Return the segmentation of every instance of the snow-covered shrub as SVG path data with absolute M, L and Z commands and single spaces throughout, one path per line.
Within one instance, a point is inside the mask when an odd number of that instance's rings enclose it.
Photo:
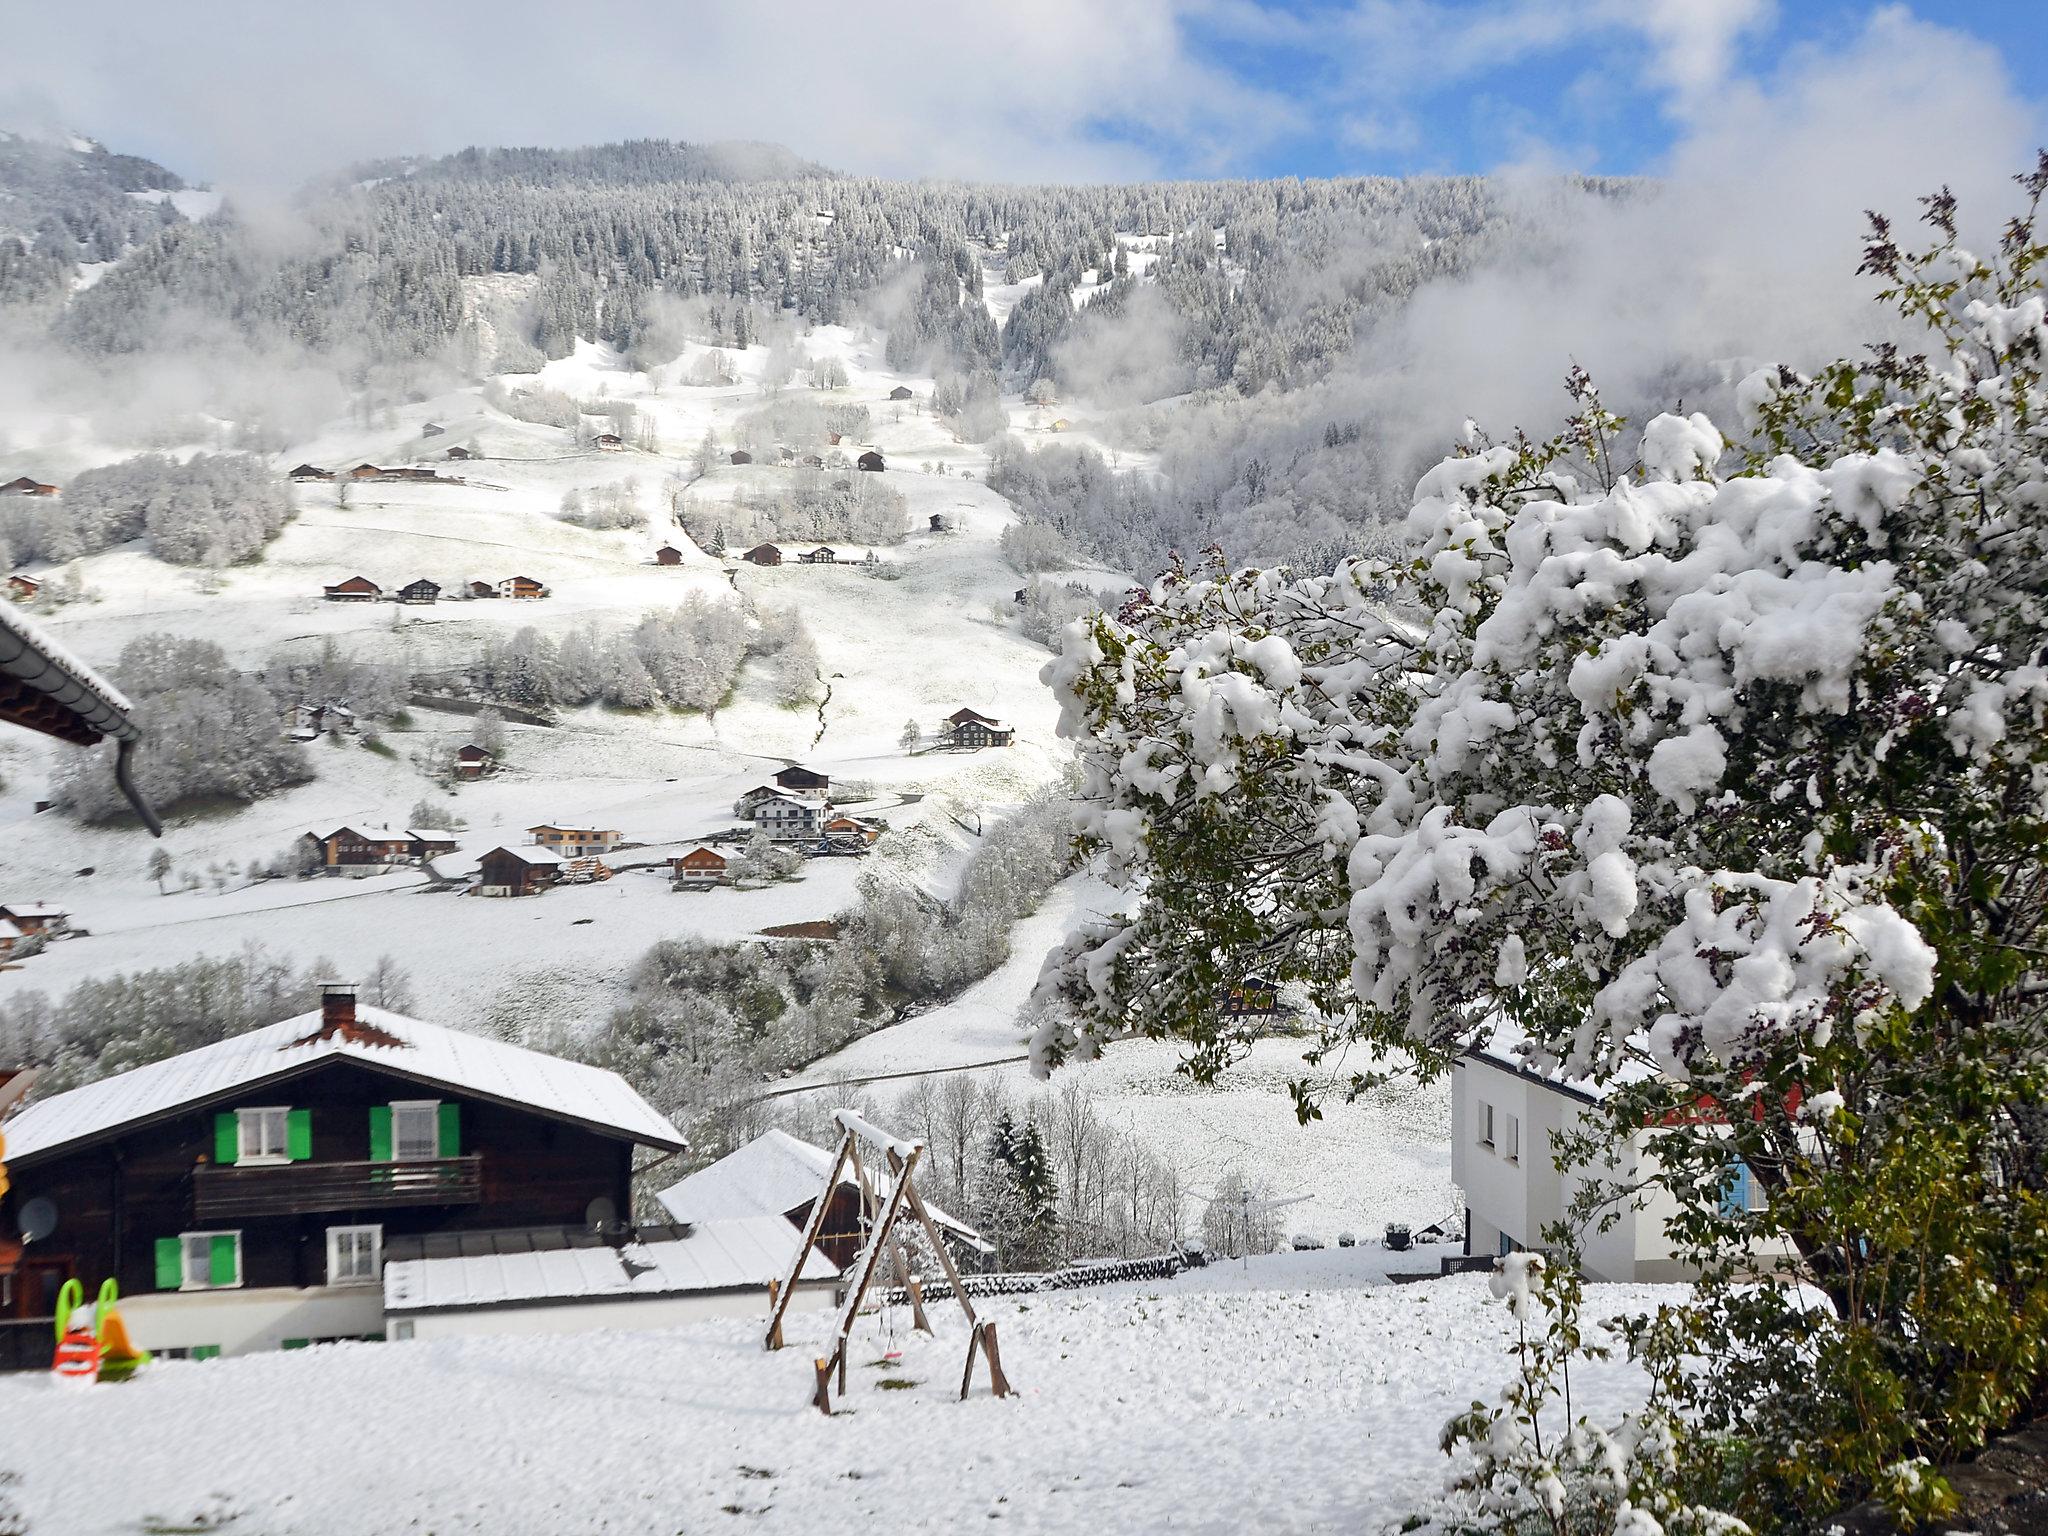
M 750 480 L 733 500 L 682 500 L 677 512 L 691 538 L 705 549 L 744 549 L 763 541 L 815 541 L 843 544 L 871 545 L 899 543 L 911 529 L 907 499 L 873 475 L 799 467 L 780 472 L 768 486 Z
M 10 510 L 1 528 L 22 559 L 66 560 L 145 537 L 154 555 L 175 564 L 219 566 L 248 560 L 282 529 L 293 509 L 285 484 L 261 458 L 245 454 L 199 454 L 184 463 L 168 455 L 146 454 L 80 472 L 67 483 L 62 499 L 40 500 Z
M 254 678 L 233 672 L 222 649 L 211 642 L 154 633 L 129 642 L 113 670 L 113 679 L 131 699 L 142 737 L 133 753 L 132 776 L 144 797 L 160 815 L 189 803 L 222 800 L 247 803 L 313 777 L 304 749 L 283 735 L 278 710 L 269 693 Z M 110 822 L 133 814 L 113 779 L 111 742 L 61 758 L 53 775 L 53 797 L 65 812 L 92 823 Z
M 1067 537 L 1052 525 L 1027 519 L 1016 522 L 1004 528 L 999 537 L 999 546 L 1006 562 L 1019 574 L 1029 575 L 1066 568 L 1076 562 L 1076 552 Z
M 622 481 L 565 492 L 558 515 L 562 521 L 590 529 L 637 529 L 645 524 L 645 514 L 640 505 L 640 486 L 637 479 L 630 477 Z
M 2048 1067 L 2038 1047 L 2048 915 L 2041 828 L 2048 823 L 2048 522 L 2048 349 L 2038 217 L 2048 159 L 2025 182 L 2030 206 L 1984 258 L 1961 247 L 1947 197 L 1928 199 L 1933 248 L 1910 256 L 1876 219 L 1864 263 L 1912 340 L 1806 375 L 1764 369 L 1739 390 L 1749 442 L 1735 451 L 1703 414 L 1657 416 L 1628 463 L 1624 425 L 1575 370 L 1576 415 L 1558 440 L 1493 444 L 1478 434 L 1417 484 L 1407 562 L 1346 561 L 1327 577 L 1180 565 L 1120 613 L 1073 625 L 1047 674 L 1088 765 L 1081 831 L 1111 878 L 1137 895 L 1132 914 L 1077 934 L 1050 959 L 1044 988 L 1072 1005 L 1036 1041 L 1045 1066 L 1131 1030 L 1187 1039 L 1199 1077 L 1227 1060 L 1246 1028 L 1222 1002 L 1252 968 L 1302 987 L 1329 1023 L 1322 1047 L 1368 1041 L 1442 1065 L 1503 1030 L 1535 1069 L 1588 1079 L 1607 1093 L 1594 1133 L 1556 1149 L 1590 1179 L 1579 1221 L 1608 1221 L 1631 1196 L 1600 1169 L 1607 1155 L 1640 1147 L 1649 1187 L 1678 1208 L 1665 1233 L 1700 1278 L 1690 1302 L 1631 1335 L 1685 1432 L 1672 1453 L 1685 1498 L 1788 1528 L 1870 1493 L 1942 1486 L 1891 1469 L 1969 1454 L 2048 1389 Z M 1812 1290 L 1747 1284 L 1762 1255 L 1783 1255 Z M 1762 1201 L 1725 1198 L 1745 1168 Z

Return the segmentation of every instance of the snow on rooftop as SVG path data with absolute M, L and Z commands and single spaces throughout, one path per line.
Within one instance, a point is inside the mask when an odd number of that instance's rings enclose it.
M 532 846 L 511 847 L 507 846 L 496 850 L 530 865 L 541 866 L 561 865 L 565 861 L 553 852 L 544 848 Z
M 7 630 L 68 673 L 80 683 L 118 711 L 128 713 L 133 705 L 113 684 L 57 641 L 49 631 L 11 605 L 0 606 L 0 630 Z
M 771 1214 L 782 1218 L 820 1196 L 835 1155 L 778 1129 L 771 1129 L 717 1162 L 658 1192 L 657 1199 L 677 1221 L 705 1223 Z M 979 1247 L 982 1241 L 977 1231 L 926 1201 L 926 1210 L 940 1227 Z M 885 1173 L 870 1168 L 878 1196 L 890 1188 Z M 840 1183 L 854 1184 L 851 1169 L 842 1171 Z
M 358 1004 L 356 1021 L 398 1041 L 396 1045 L 370 1043 L 369 1031 L 356 1038 L 340 1033 L 321 1035 L 322 1014 L 317 1010 L 32 1103 L 5 1123 L 9 1162 L 21 1162 L 162 1114 L 215 1101 L 331 1058 L 352 1060 L 403 1074 L 411 1079 L 550 1114 L 650 1146 L 681 1150 L 684 1137 L 616 1073 Z
M 547 1301 L 627 1299 L 766 1286 L 785 1277 L 802 1235 L 781 1216 L 755 1216 L 697 1224 L 685 1237 L 630 1241 L 618 1247 L 593 1239 L 570 1246 L 547 1245 L 519 1232 L 464 1235 L 461 1253 L 387 1260 L 384 1269 L 384 1299 L 387 1312 L 418 1312 Z M 838 1272 L 820 1253 L 808 1255 L 800 1280 L 831 1282 Z

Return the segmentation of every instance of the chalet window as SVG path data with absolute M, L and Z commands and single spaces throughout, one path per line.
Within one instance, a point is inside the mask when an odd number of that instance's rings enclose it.
M 159 1289 L 199 1290 L 239 1287 L 242 1283 L 241 1232 L 200 1231 L 157 1240 L 155 1247 L 156 1281 Z
M 288 1109 L 284 1107 L 241 1108 L 237 1113 L 237 1163 L 282 1163 L 289 1160 L 287 1134 Z
M 1479 1132 L 1478 1141 L 1481 1146 L 1491 1148 L 1495 1146 L 1494 1107 L 1482 1101 L 1479 1105 Z
M 440 1156 L 438 1102 L 434 1101 L 395 1102 L 391 1107 L 393 1131 L 393 1157 L 400 1161 L 430 1159 Z
M 1504 1116 L 1502 1154 L 1508 1162 L 1518 1162 L 1520 1149 L 1520 1126 L 1518 1117 L 1511 1114 Z
M 381 1227 L 376 1225 L 331 1227 L 327 1229 L 327 1283 L 331 1286 L 374 1283 L 380 1279 Z
M 1722 1182 L 1719 1201 L 1720 1215 L 1725 1219 L 1734 1219 L 1760 1207 L 1760 1202 L 1753 1174 L 1746 1162 L 1736 1159 L 1727 1171 Z

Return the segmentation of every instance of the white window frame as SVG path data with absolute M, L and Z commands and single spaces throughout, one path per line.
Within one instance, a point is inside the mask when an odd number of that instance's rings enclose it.
M 1520 1120 L 1515 1114 L 1504 1114 L 1504 1144 L 1503 1155 L 1506 1161 L 1519 1164 L 1520 1158 Z
M 440 1157 L 439 1144 L 440 1125 L 439 1118 L 440 1100 L 392 1101 L 392 1160 L 396 1162 L 432 1160 Z M 425 1115 L 431 1127 L 431 1150 L 423 1154 L 405 1152 L 401 1131 L 402 1119 L 407 1112 L 417 1112 Z
M 381 1252 L 382 1228 L 380 1224 L 332 1226 L 327 1228 L 327 1258 L 326 1279 L 329 1286 L 358 1286 L 376 1284 L 381 1281 Z M 369 1261 L 367 1274 L 340 1274 L 339 1258 L 342 1239 L 358 1239 L 365 1235 L 369 1237 Z
M 208 1291 L 242 1288 L 245 1274 L 245 1262 L 240 1229 L 216 1229 L 180 1232 L 179 1236 L 180 1250 L 180 1291 Z M 235 1279 L 226 1286 L 211 1282 L 211 1240 L 219 1236 L 231 1236 L 235 1241 Z M 205 1279 L 195 1279 L 192 1273 L 192 1245 L 198 1239 L 206 1242 Z
M 237 1122 L 237 1166 L 256 1166 L 280 1164 L 289 1162 L 289 1108 L 282 1106 L 260 1106 L 236 1109 Z M 276 1133 L 273 1150 L 260 1150 L 269 1139 L 262 1129 L 273 1125 Z M 252 1150 L 252 1130 L 256 1132 L 254 1144 L 259 1150 Z
M 1479 1128 L 1478 1145 L 1491 1149 L 1495 1146 L 1495 1111 L 1493 1105 L 1481 1099 L 1478 1103 L 1479 1113 Z

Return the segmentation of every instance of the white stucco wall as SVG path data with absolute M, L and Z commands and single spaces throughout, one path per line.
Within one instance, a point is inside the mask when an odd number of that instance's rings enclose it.
M 328 1339 L 376 1334 L 383 1330 L 382 1289 L 375 1285 L 345 1287 L 261 1288 L 155 1293 L 124 1298 L 117 1304 L 133 1340 L 142 1348 L 153 1351 L 215 1345 L 226 1356 L 278 1348 L 285 1339 Z
M 401 1341 L 409 1330 L 413 1340 L 492 1334 L 529 1335 L 574 1333 L 603 1329 L 627 1331 L 659 1329 L 714 1316 L 756 1316 L 765 1328 L 770 1310 L 765 1286 L 604 1301 L 534 1305 L 499 1305 L 466 1310 L 391 1312 L 383 1318 L 387 1338 Z M 833 1306 L 836 1281 L 801 1284 L 790 1302 L 790 1312 L 824 1310 Z

